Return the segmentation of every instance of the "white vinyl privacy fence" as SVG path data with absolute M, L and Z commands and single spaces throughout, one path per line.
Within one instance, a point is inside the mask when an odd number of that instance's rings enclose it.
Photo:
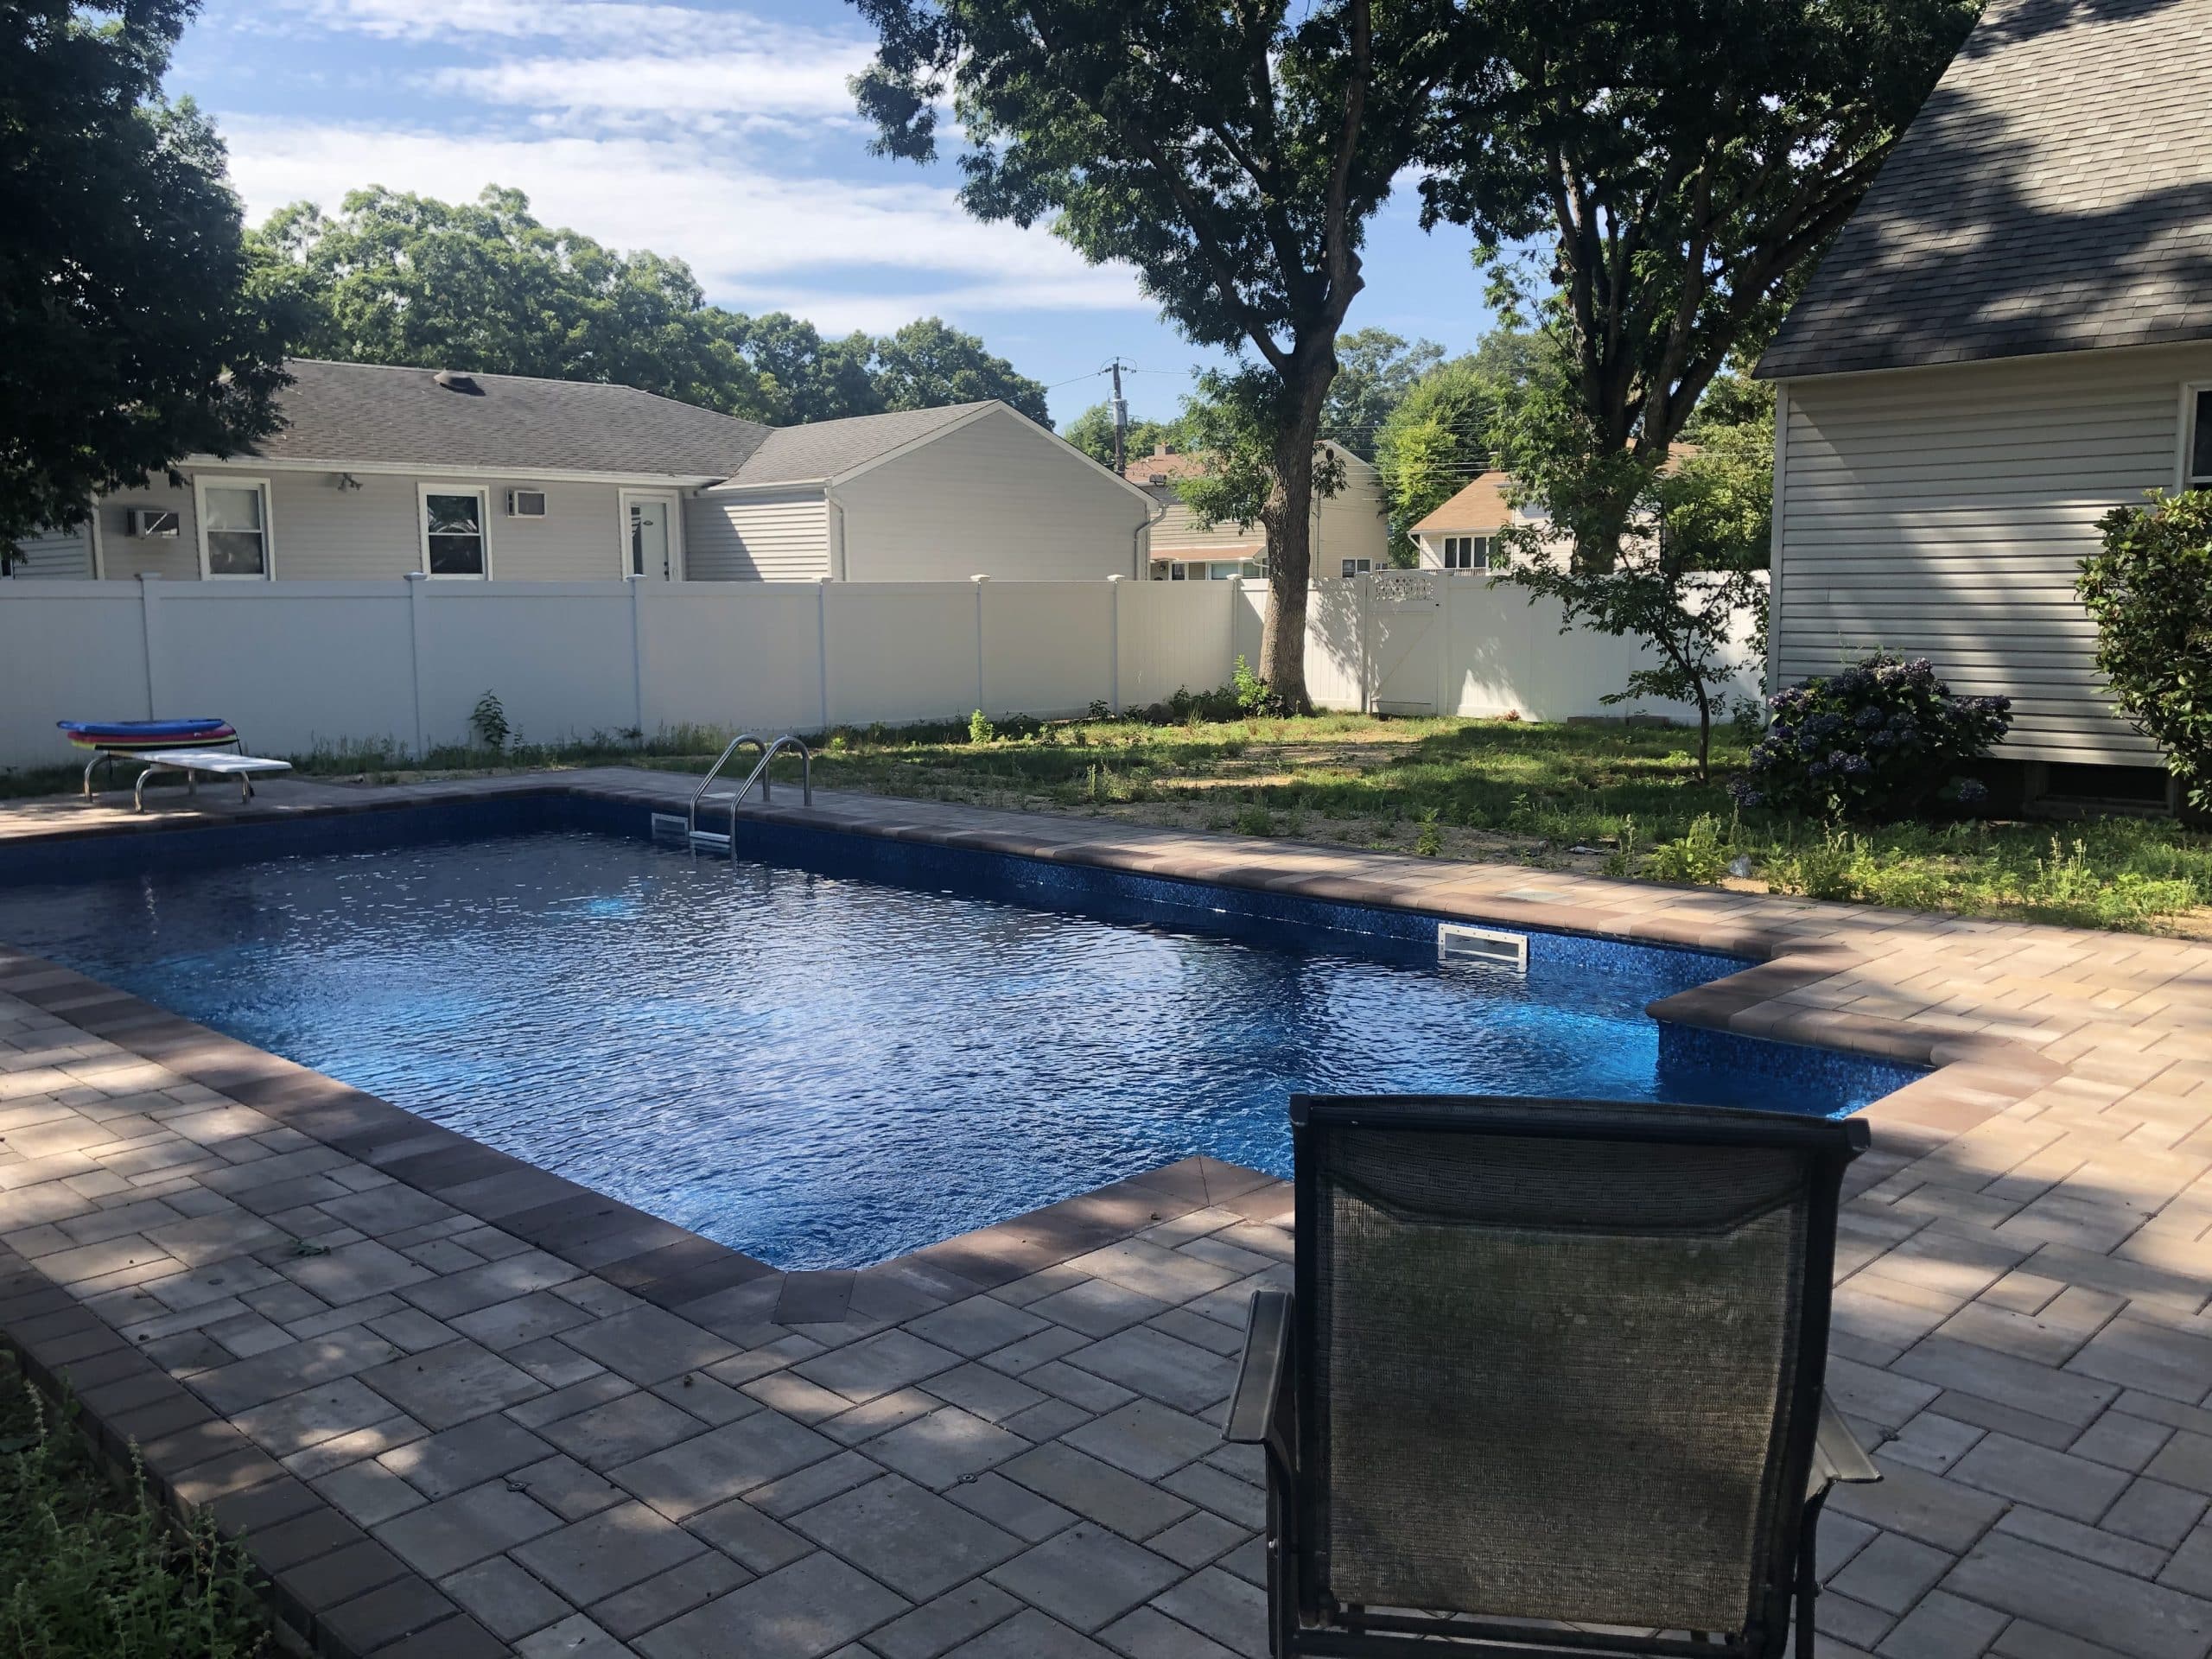
M 414 580 L 377 582 L 0 582 L 0 766 L 52 765 L 68 756 L 54 721 L 217 715 L 236 723 L 255 753 L 282 755 L 362 747 L 416 753 L 468 740 L 470 710 L 493 691 L 520 739 L 539 742 L 689 726 L 801 731 L 1020 712 L 1046 716 L 1144 706 L 1228 680 L 1236 655 L 1256 662 L 1265 588 L 1258 582 L 1014 582 L 852 583 L 460 582 Z M 1329 708 L 1558 718 L 1595 714 L 1635 662 L 1633 645 L 1583 634 L 1558 637 L 1555 616 L 1476 577 L 1406 571 L 1315 585 L 1306 658 L 1315 698 Z

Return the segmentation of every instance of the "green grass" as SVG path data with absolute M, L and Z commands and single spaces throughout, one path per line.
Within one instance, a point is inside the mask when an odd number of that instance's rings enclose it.
M 1205 719 L 1194 714 L 1181 721 L 1001 720 L 980 742 L 966 721 L 931 728 L 838 729 L 822 740 L 815 779 L 828 787 L 1130 820 L 1674 881 L 1727 880 L 1735 887 L 1977 916 L 2012 917 L 2094 927 L 2198 931 L 2190 912 L 2212 902 L 2212 838 L 2166 820 L 2122 817 L 2071 823 L 1948 821 L 1851 830 L 1770 814 L 1738 814 L 1719 780 L 1746 760 L 1745 741 L 1730 728 L 1716 732 L 1713 783 L 1698 782 L 1681 728 L 1359 716 Z M 419 767 L 395 753 L 354 749 L 294 758 L 308 774 L 381 779 L 538 766 L 618 763 L 691 772 L 704 770 L 723 734 L 687 728 L 640 742 L 617 734 L 563 746 L 442 751 Z M 28 794 L 74 787 L 73 770 L 0 777 L 0 790 Z M 776 777 L 796 776 L 796 762 L 779 762 Z M 1748 859 L 1748 879 L 1726 874 Z
M 0 1352 L 0 1650 L 28 1659 L 238 1659 L 274 1651 L 269 1624 L 247 1580 L 245 1559 L 204 1526 L 188 1530 L 172 1527 L 151 1502 L 141 1478 L 121 1485 L 109 1479 L 54 1404 L 29 1383 L 10 1356 Z

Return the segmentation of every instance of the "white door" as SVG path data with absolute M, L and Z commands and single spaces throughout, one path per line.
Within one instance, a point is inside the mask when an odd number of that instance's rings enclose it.
M 676 505 L 673 498 L 638 496 L 627 499 L 628 573 L 654 580 L 670 580 L 673 575 L 673 535 L 671 528 Z

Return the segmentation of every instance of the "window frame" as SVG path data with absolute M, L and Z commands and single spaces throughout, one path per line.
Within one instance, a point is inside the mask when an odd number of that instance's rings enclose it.
M 225 474 L 195 474 L 193 478 L 193 505 L 200 578 L 204 581 L 229 582 L 266 582 L 274 580 L 275 545 L 270 480 L 266 477 Z M 206 490 L 210 488 L 253 489 L 260 495 L 263 567 L 259 573 L 215 572 L 212 566 Z
M 1370 573 L 1376 568 L 1371 558 L 1347 557 L 1340 559 L 1341 580 L 1353 580 L 1359 575 Z
M 2212 380 L 2182 383 L 2179 397 L 2178 442 L 2176 460 L 2175 486 L 2177 493 L 2195 489 L 2212 489 L 2212 471 L 2196 474 L 2192 467 L 2199 424 L 2200 401 L 2212 395 Z
M 490 526 L 490 486 L 453 482 L 417 480 L 417 528 L 421 571 L 427 579 L 436 581 L 488 581 L 493 578 L 493 559 Z M 434 572 L 431 568 L 428 500 L 433 495 L 456 496 L 474 494 L 479 504 L 479 537 L 482 557 L 482 570 L 473 574 Z

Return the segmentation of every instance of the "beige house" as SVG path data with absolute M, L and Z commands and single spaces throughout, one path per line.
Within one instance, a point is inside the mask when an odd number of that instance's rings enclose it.
M 1177 491 L 1179 481 L 1202 470 L 1201 458 L 1157 445 L 1153 454 L 1128 462 L 1123 477 L 1146 493 L 1155 508 L 1149 535 L 1151 579 L 1175 581 L 1264 576 L 1265 538 L 1260 524 L 1219 524 L 1201 529 Z M 1316 578 L 1341 578 L 1389 566 L 1385 507 L 1379 474 L 1371 465 L 1340 445 L 1325 441 L 1322 445 L 1340 464 L 1344 482 L 1333 497 L 1316 497 L 1313 510 L 1312 572 Z
M 17 576 L 197 581 L 369 580 L 419 575 L 437 580 L 931 580 L 1143 577 L 1150 498 L 1010 408 L 995 401 L 776 429 L 618 385 L 295 359 L 281 405 L 286 425 L 248 455 L 184 457 L 175 484 L 161 476 L 99 500 L 84 522 L 25 543 Z
M 2098 518 L 2150 491 L 2212 485 L 2212 149 L 2202 130 L 2212 92 L 2212 6 L 2077 6 L 2063 0 L 2002 0 L 1988 9 L 1797 302 L 1758 370 L 1778 384 L 1771 666 L 1782 683 L 1827 671 L 1878 647 L 1929 658 L 1958 691 L 2011 696 L 2016 723 L 1999 755 L 2021 763 L 2026 792 L 2158 797 L 2164 787 L 2155 749 L 2116 715 L 2093 665 L 2094 632 L 2074 591 L 2079 561 L 2098 545 Z
M 1416 544 L 1420 568 L 1481 571 L 1490 568 L 1503 531 L 1512 525 L 1539 522 L 1541 509 L 1511 506 L 1507 499 L 1513 485 L 1510 475 L 1495 469 L 1478 474 L 1453 495 L 1411 526 L 1408 533 Z

